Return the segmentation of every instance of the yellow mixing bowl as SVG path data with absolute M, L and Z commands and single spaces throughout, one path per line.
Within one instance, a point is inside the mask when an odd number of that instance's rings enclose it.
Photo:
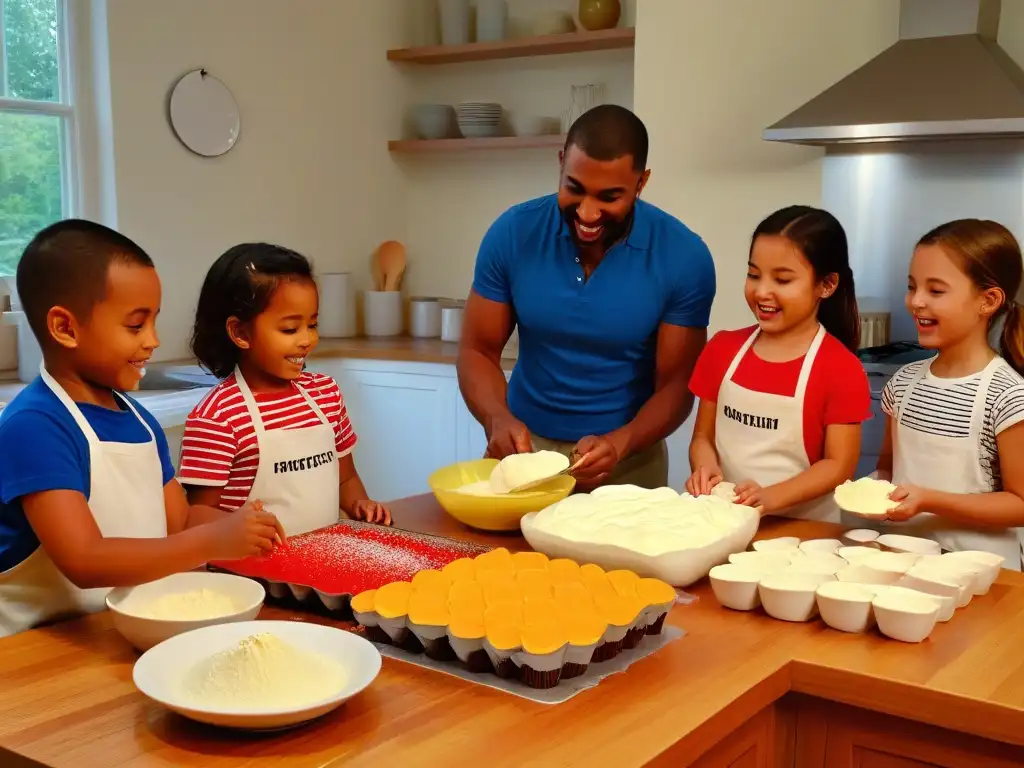
M 441 506 L 454 518 L 473 528 L 494 531 L 519 530 L 521 518 L 528 513 L 539 511 L 569 495 L 575 486 L 575 479 L 568 475 L 560 476 L 541 488 L 510 495 L 487 497 L 458 493 L 457 489 L 468 484 L 488 479 L 499 462 L 495 459 L 480 459 L 454 464 L 437 470 L 427 479 L 430 487 Z

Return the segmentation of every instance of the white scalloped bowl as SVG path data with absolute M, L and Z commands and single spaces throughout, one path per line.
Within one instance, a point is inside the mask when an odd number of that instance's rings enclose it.
M 669 552 L 652 557 L 620 546 L 572 541 L 538 529 L 533 522 L 538 513 L 526 514 L 521 521 L 522 533 L 532 548 L 553 558 L 564 557 L 583 563 L 594 563 L 608 570 L 621 569 L 631 570 L 642 576 L 658 578 L 676 587 L 686 587 L 707 576 L 712 567 L 725 563 L 730 555 L 746 550 L 758 528 L 760 517 L 755 508 L 745 508 L 750 511 L 745 513 L 739 525 L 721 538 L 703 547 Z

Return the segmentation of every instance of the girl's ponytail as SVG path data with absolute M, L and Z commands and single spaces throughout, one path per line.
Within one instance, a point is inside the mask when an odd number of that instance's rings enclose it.
M 1014 300 L 1009 298 L 1000 340 L 1000 355 L 1019 373 L 1024 375 L 1024 309 Z
M 860 348 L 860 318 L 852 270 L 848 266 L 844 273 L 840 271 L 838 284 L 832 295 L 822 300 L 818 310 L 819 321 L 830 334 L 835 337 L 850 351 L 855 352 Z

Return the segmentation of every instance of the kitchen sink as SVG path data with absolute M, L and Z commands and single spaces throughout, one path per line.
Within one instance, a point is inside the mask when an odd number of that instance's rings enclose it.
M 181 391 L 202 388 L 211 388 L 220 382 L 218 378 L 196 364 L 168 363 L 155 363 L 146 366 L 146 373 L 139 385 L 139 391 Z

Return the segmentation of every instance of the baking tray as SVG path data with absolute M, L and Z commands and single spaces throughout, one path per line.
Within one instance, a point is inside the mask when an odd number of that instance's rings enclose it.
M 461 557 L 473 557 L 491 548 L 465 541 L 362 522 L 346 520 L 318 530 L 290 537 L 287 543 L 268 555 L 233 561 L 215 561 L 208 564 L 208 569 L 247 577 L 259 581 L 266 589 L 269 602 L 319 613 L 336 619 L 351 618 L 350 601 L 355 594 L 395 581 L 409 580 L 421 569 L 439 568 Z

